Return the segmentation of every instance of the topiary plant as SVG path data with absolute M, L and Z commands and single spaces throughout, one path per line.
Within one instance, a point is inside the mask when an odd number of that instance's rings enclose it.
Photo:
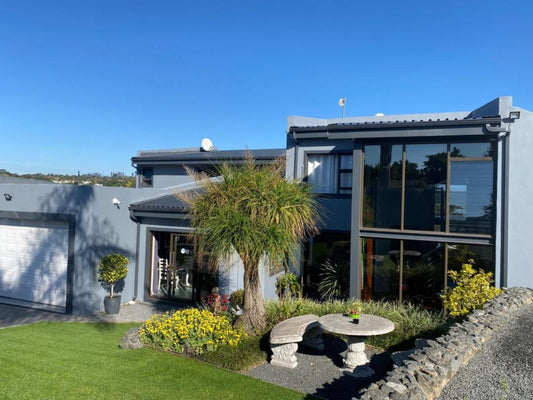
M 452 280 L 457 286 L 448 290 L 442 297 L 444 305 L 452 317 L 461 317 L 469 314 L 472 310 L 481 308 L 487 302 L 502 292 L 502 290 L 493 286 L 494 281 L 492 278 L 492 273 L 488 272 L 477 271 L 473 266 L 474 261 L 470 259 L 468 263 L 463 264 L 460 271 L 449 271 L 448 274 Z
M 111 254 L 104 257 L 99 261 L 98 268 L 98 281 L 106 283 L 109 285 L 110 296 L 108 297 L 113 298 L 114 294 L 114 287 L 116 282 L 126 277 L 128 270 L 127 266 L 129 262 L 128 258 L 124 256 L 117 254 Z

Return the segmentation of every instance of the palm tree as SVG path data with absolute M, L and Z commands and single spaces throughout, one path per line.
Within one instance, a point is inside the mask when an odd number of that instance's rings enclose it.
M 263 331 L 266 327 L 266 314 L 258 270 L 261 261 L 274 265 L 286 262 L 287 258 L 292 257 L 303 239 L 317 231 L 319 219 L 318 203 L 307 185 L 300 182 L 284 180 L 285 159 L 281 158 L 270 165 L 257 165 L 252 156 L 248 154 L 243 165 L 234 165 L 224 164 L 217 169 L 219 177 L 209 179 L 207 175 L 189 171 L 189 175 L 199 184 L 200 189 L 192 193 L 177 195 L 189 204 L 194 237 L 198 247 L 197 252 L 200 256 L 207 255 L 213 266 L 237 252 L 241 259 L 244 267 L 244 299 L 243 314 L 238 321 L 246 332 L 252 334 Z

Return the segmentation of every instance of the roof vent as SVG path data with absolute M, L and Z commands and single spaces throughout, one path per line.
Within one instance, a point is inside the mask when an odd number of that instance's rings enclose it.
M 201 142 L 201 149 L 204 151 L 208 152 L 214 150 L 213 144 L 211 140 L 208 138 L 203 138 Z
M 384 113 L 379 112 L 375 114 L 375 117 L 381 117 L 385 115 Z

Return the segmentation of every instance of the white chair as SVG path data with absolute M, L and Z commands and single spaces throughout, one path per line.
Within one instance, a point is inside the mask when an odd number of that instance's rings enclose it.
M 169 279 L 168 274 L 168 259 L 159 258 L 158 263 L 158 283 L 157 292 L 159 293 L 161 286 L 161 285 L 163 281 L 166 283 L 168 288 Z

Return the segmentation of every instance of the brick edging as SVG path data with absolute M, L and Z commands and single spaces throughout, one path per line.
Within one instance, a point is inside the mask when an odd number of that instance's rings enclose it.
M 389 372 L 385 378 L 360 391 L 360 400 L 381 400 L 385 399 L 398 400 L 432 400 L 439 396 L 445 386 L 453 377 L 462 365 L 466 365 L 469 361 L 482 347 L 483 343 L 491 339 L 495 332 L 502 328 L 508 319 L 510 314 L 527 305 L 533 303 L 533 289 L 519 287 L 505 288 L 503 293 L 484 305 L 482 309 L 473 311 L 461 322 L 451 326 L 448 333 L 436 339 L 427 341 L 427 346 L 415 350 L 401 366 L 394 366 L 393 370 Z

